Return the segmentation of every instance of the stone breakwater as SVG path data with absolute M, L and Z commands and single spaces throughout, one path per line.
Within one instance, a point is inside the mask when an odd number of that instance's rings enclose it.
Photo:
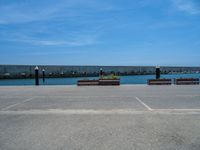
M 93 76 L 97 76 L 99 75 L 99 71 L 102 67 L 104 74 L 126 75 L 137 75 L 150 74 L 154 74 L 155 72 L 155 66 L 67 66 L 39 65 L 39 72 L 41 77 L 42 75 L 42 70 L 45 69 L 45 71 L 46 77 L 50 78 L 61 77 L 76 77 Z M 9 79 L 16 78 L 32 78 L 34 77 L 34 73 L 35 65 L 0 65 L 0 79 L 4 79 L 11 78 Z M 200 72 L 200 67 L 173 67 L 161 66 L 161 72 L 162 74 L 179 73 L 191 73 Z

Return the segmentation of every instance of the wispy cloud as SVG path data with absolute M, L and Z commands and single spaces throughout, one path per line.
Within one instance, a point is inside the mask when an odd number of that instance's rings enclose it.
M 47 46 L 69 46 L 73 47 L 84 46 L 93 45 L 97 43 L 96 37 L 85 36 L 84 38 L 80 37 L 76 38 L 77 39 L 65 40 L 43 40 L 39 39 L 21 38 L 21 39 L 19 38 L 9 39 L 9 41 L 19 42 L 23 43 L 27 43 L 32 45 Z
M 45 0 L 41 2 L 39 0 L 39 2 L 34 0 L 30 0 L 26 2 L 21 2 L 5 3 L 7 4 L 2 3 L 0 6 L 0 24 L 4 24 L 23 23 L 32 22 L 43 21 L 59 19 L 64 18 L 64 19 L 68 18 L 92 15 L 93 13 L 101 11 L 109 11 L 113 9 L 113 6 L 108 4 L 108 3 L 97 1 L 99 0 L 89 0 L 85 1 L 81 0 L 59 0 L 55 2 L 54 0 Z
M 151 29 L 167 29 L 180 28 L 185 27 L 190 25 L 190 23 L 186 21 L 162 21 L 158 22 L 155 22 L 151 24 L 148 25 L 148 28 Z
M 41 6 L 33 9 L 31 5 L 34 5 L 30 2 L 31 3 L 22 3 L 18 2 L 20 3 L 15 3 L 7 4 L 3 5 L 3 3 L 0 7 L 0 14 L 1 12 L 0 20 L 0 24 L 5 24 L 22 23 L 30 22 L 34 21 L 47 20 L 50 18 L 52 18 L 54 13 L 56 13 L 59 9 L 60 7 L 57 6 L 53 7 L 50 5 L 45 7 Z
M 10 3 L 1 3 L 0 8 L 0 25 L 2 25 L 2 31 L 0 27 L 0 36 L 3 36 L 0 40 L 4 40 L 17 42 L 22 43 L 27 43 L 32 45 L 55 46 L 70 46 L 74 47 L 79 46 L 93 45 L 96 44 L 102 31 L 99 27 L 103 26 L 96 23 L 99 21 L 95 15 L 100 12 L 109 11 L 113 9 L 112 5 L 107 5 L 107 2 L 102 2 L 98 0 L 86 0 L 88 1 L 80 0 L 58 0 L 55 4 L 55 0 L 48 0 L 40 2 L 33 0 L 29 1 L 23 2 L 19 1 L 19 4 L 17 1 Z M 104 22 L 102 18 L 101 23 Z M 4 30 L 5 27 L 8 30 Z
M 200 14 L 200 9 L 199 2 L 194 0 L 172 0 L 172 1 L 174 5 L 178 10 L 183 11 L 190 14 L 194 15 L 196 14 Z

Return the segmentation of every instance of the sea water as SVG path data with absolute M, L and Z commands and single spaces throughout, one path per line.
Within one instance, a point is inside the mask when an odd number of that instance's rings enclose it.
M 77 78 L 46 78 L 44 84 L 41 78 L 40 80 L 40 84 L 43 85 L 76 85 L 77 81 L 81 79 L 98 79 L 98 77 L 81 77 Z M 150 79 L 155 79 L 155 75 L 133 75 L 129 76 L 120 76 L 121 84 L 147 84 L 147 80 Z M 0 86 L 23 85 L 33 85 L 35 84 L 35 80 L 33 79 L 8 79 L 4 80 L 0 80 Z M 169 74 L 165 75 L 161 75 L 161 78 L 168 78 L 172 79 L 177 78 L 200 78 L 200 74 Z

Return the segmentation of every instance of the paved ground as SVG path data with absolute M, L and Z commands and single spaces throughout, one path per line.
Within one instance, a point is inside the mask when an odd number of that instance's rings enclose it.
M 124 85 L 119 87 L 87 87 L 65 86 L 19 87 L 0 87 L 0 150 L 58 150 L 108 150 L 173 150 L 177 149 L 186 150 L 200 150 L 200 86 L 147 86 L 143 85 L 127 86 Z

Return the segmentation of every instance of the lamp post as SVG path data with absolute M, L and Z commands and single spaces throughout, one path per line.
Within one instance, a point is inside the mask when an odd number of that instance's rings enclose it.
M 156 66 L 156 79 L 160 79 L 160 67 L 158 66 Z
M 45 69 L 42 70 L 43 84 L 45 81 Z
M 103 70 L 104 69 L 100 68 L 100 79 L 104 78 L 103 77 Z
M 39 69 L 37 65 L 35 68 L 35 85 L 38 86 L 39 86 Z

